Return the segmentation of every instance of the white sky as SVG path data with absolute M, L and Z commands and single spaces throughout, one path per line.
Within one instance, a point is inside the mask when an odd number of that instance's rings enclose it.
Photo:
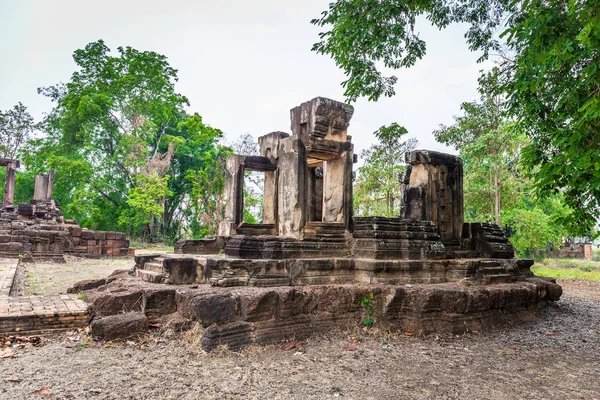
M 130 46 L 140 50 L 151 50 L 167 56 L 171 65 L 180 71 L 176 89 L 190 100 L 189 112 L 198 112 L 208 124 L 223 130 L 230 141 L 248 132 L 255 137 L 277 130 L 290 132 L 289 109 L 318 95 L 344 101 L 341 85 L 344 75 L 329 58 L 309 51 L 321 29 L 308 23 L 326 9 L 330 0 L 308 0 L 132 1 L 0 0 L 0 109 L 5 111 L 21 100 L 37 120 L 52 107 L 50 101 L 37 93 L 36 88 L 68 81 L 75 68 L 71 53 L 91 42 L 103 38 L 109 47 Z M 479 54 L 468 51 L 463 35 L 466 28 L 455 25 L 441 32 L 422 21 L 418 28 L 428 46 L 427 55 L 409 70 L 399 70 L 395 97 L 382 99 L 376 103 L 358 100 L 349 130 L 358 153 L 375 141 L 373 132 L 382 125 L 397 122 L 407 128 L 410 135 L 418 138 L 421 148 L 454 152 L 435 141 L 432 132 L 441 123 L 450 124 L 462 101 L 475 101 L 478 72 L 484 66 L 475 62 Z

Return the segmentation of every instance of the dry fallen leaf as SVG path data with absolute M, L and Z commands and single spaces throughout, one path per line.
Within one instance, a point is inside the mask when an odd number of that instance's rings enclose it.
M 356 351 L 357 349 L 356 347 L 348 345 L 344 345 L 343 348 L 344 350 L 351 351 Z
M 405 334 L 405 336 L 414 336 L 415 334 L 414 332 L 406 331 Z
M 302 347 L 301 343 L 297 342 L 293 341 L 295 342 L 290 342 L 285 344 L 282 346 L 282 350 L 287 351 L 294 349 L 302 349 Z
M 6 348 L 4 349 L 0 349 L 0 359 L 7 358 L 11 358 L 14 356 L 14 352 L 10 348 Z
M 50 397 L 49 398 L 54 396 L 54 394 L 50 388 L 46 387 L 43 387 L 38 390 L 32 392 L 32 394 L 37 394 L 41 396 L 48 397 Z

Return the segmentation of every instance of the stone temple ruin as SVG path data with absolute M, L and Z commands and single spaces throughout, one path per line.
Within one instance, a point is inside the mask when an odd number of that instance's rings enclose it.
M 129 241 L 124 233 L 116 232 L 95 231 L 81 228 L 75 220 L 65 220 L 57 201 L 52 199 L 55 175 L 54 170 L 37 175 L 35 180 L 34 195 L 29 204 L 13 205 L 16 177 L 16 171 L 20 164 L 18 160 L 0 158 L 0 166 L 6 167 L 6 178 L 3 204 L 0 208 L 0 257 L 11 258 L 21 258 L 27 261 L 36 260 L 52 260 L 63 263 L 65 254 L 83 257 L 101 257 L 134 256 L 134 249 L 129 248 Z
M 291 109 L 291 133 L 274 132 L 259 138 L 260 156 L 233 155 L 227 161 L 226 214 L 216 237 L 197 240 L 181 240 L 176 243 L 175 254 L 154 254 L 135 256 L 135 278 L 123 273 L 99 282 L 83 282 L 72 290 L 94 289 L 86 292 L 93 318 L 92 331 L 96 336 L 108 339 L 119 336 L 120 330 L 146 329 L 149 321 L 183 327 L 196 320 L 203 328 L 202 346 L 207 349 L 223 344 L 236 348 L 255 343 L 272 343 L 288 339 L 298 339 L 336 327 L 357 326 L 366 317 L 359 301 L 364 298 L 371 298 L 374 324 L 382 328 L 426 334 L 434 332 L 451 334 L 478 330 L 496 323 L 533 317 L 537 309 L 559 299 L 562 290 L 553 280 L 535 277 L 529 270 L 534 261 L 514 258 L 514 249 L 498 226 L 484 223 L 463 223 L 462 160 L 456 156 L 423 150 L 406 153 L 407 168 L 399 183 L 403 191 L 402 213 L 398 218 L 353 217 L 352 203 L 353 145 L 347 131 L 354 110 L 350 105 L 319 97 Z M 244 174 L 246 170 L 264 172 L 263 220 L 258 225 L 244 222 Z

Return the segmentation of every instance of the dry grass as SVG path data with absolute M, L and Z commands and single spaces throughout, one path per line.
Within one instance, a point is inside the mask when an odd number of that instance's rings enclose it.
M 42 262 L 29 263 L 25 264 L 25 278 L 24 295 L 52 295 L 63 294 L 76 282 L 84 280 L 105 278 L 116 270 L 123 269 L 131 269 L 134 264 L 132 258 L 100 259 L 90 259 L 66 256 L 66 263 Z
M 134 265 L 133 259 L 129 257 L 105 259 L 93 259 L 65 256 L 66 263 L 42 262 L 26 263 L 25 268 L 25 280 L 24 295 L 51 295 L 64 294 L 68 288 L 78 281 L 105 278 L 118 269 L 131 269 Z M 151 244 L 142 243 L 131 247 L 136 247 L 136 254 L 173 252 L 173 247 L 161 243 Z M 2 266 L 0 262 L 0 274 Z

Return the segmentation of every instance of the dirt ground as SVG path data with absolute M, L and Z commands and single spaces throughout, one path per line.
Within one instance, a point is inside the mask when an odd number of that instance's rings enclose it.
M 199 349 L 198 334 L 172 335 L 162 332 L 125 342 L 96 345 L 84 335 L 74 334 L 50 338 L 43 347 L 14 348 L 14 357 L 0 359 L 0 399 L 25 399 L 53 395 L 53 399 L 310 399 L 343 398 L 356 399 L 525 399 L 600 399 L 600 282 L 580 281 L 560 281 L 565 291 L 558 305 L 541 311 L 536 321 L 481 334 L 450 338 L 419 338 L 372 332 L 336 332 L 326 337 L 309 339 L 289 350 L 284 350 L 282 346 L 252 347 L 238 353 L 221 350 L 208 354 Z
M 24 282 L 22 295 L 52 295 L 65 294 L 68 288 L 73 286 L 75 282 L 84 280 L 105 278 L 117 269 L 131 269 L 135 265 L 132 257 L 106 259 L 93 259 L 65 256 L 66 263 L 59 263 L 39 261 L 34 263 L 25 263 Z M 162 253 L 174 251 L 172 246 L 158 245 L 149 245 L 147 243 L 145 247 L 136 248 L 136 254 Z
M 24 282 L 23 295 L 52 295 L 65 294 L 68 288 L 73 286 L 74 282 L 90 279 L 98 279 L 107 277 L 114 271 L 118 269 L 130 269 L 134 266 L 134 262 L 132 258 L 99 259 L 91 259 L 65 256 L 66 263 L 43 262 L 25 263 L 25 277 Z

